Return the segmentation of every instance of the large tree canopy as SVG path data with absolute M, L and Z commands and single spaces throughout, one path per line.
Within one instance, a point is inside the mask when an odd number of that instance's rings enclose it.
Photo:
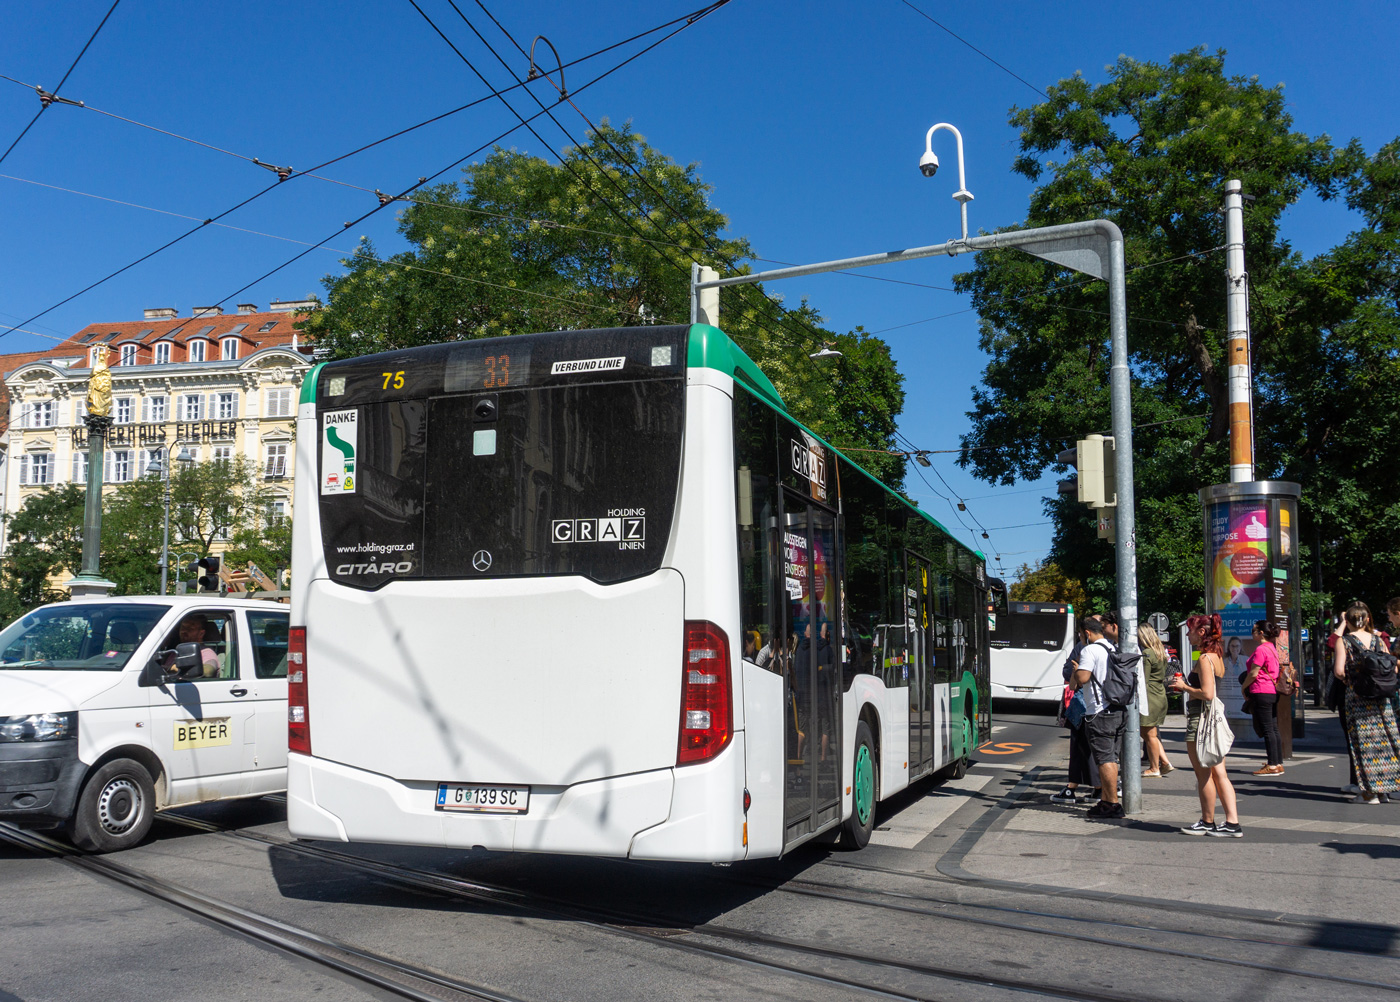
M 696 165 L 679 166 L 629 129 L 603 123 L 584 146 L 566 149 L 559 164 L 500 147 L 483 161 L 465 167 L 462 181 L 425 189 L 401 212 L 399 228 L 412 249 L 384 259 L 364 240 L 342 274 L 326 277 L 327 304 L 300 324 L 332 357 L 347 357 L 420 344 L 552 330 L 688 322 L 690 265 L 697 260 L 726 272 L 741 271 L 753 254 L 747 241 L 723 236 L 728 220 L 712 204 Z M 793 413 L 837 445 L 889 450 L 903 399 L 902 380 L 884 343 L 858 329 L 841 335 L 822 328 L 822 318 L 805 302 L 792 310 L 752 287 L 724 291 L 720 323 L 771 377 Z M 896 486 L 902 478 L 903 459 L 862 453 L 865 464 Z M 844 357 L 816 364 L 807 356 L 829 341 Z
M 1400 175 L 1394 142 L 1369 158 L 1356 142 L 1344 149 L 1294 130 L 1281 88 L 1225 73 L 1225 55 L 1196 49 L 1160 65 L 1121 58 L 1098 87 L 1076 75 L 1049 89 L 1049 101 L 1010 113 L 1021 138 L 1016 170 L 1037 183 L 1025 226 L 1039 226 L 1103 217 L 1116 221 L 1126 238 L 1141 607 L 1178 614 L 1200 607 L 1202 581 L 1199 487 L 1228 480 L 1223 199 L 1226 180 L 1239 177 L 1248 196 L 1244 216 L 1255 387 L 1257 477 L 1302 483 L 1301 537 L 1305 546 L 1321 539 L 1325 596 L 1304 597 L 1333 605 L 1357 596 L 1380 601 L 1400 590 L 1400 508 L 1382 444 L 1400 429 L 1400 321 L 1397 317 L 1396 249 L 1400 228 Z M 991 483 L 1041 478 L 1067 443 L 1109 426 L 1107 288 L 1102 284 L 1015 251 L 979 254 L 975 269 L 957 279 L 980 310 L 982 347 L 990 356 L 959 462 Z M 1096 538 L 1086 510 L 1068 499 L 1046 503 L 1057 523 L 1051 561 L 1086 584 L 1098 605 L 1112 605 L 1115 593 L 1112 548 Z M 1334 250 L 1308 261 L 1293 251 L 1281 230 L 1283 212 L 1308 191 L 1326 200 L 1343 196 L 1365 225 Z

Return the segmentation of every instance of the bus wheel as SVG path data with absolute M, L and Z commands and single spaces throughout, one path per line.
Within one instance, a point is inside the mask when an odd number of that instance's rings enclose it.
M 975 730 L 971 718 L 965 714 L 962 717 L 962 749 L 959 757 L 953 764 L 950 771 L 951 779 L 961 779 L 966 775 L 970 762 L 970 756 Z
M 102 766 L 88 780 L 80 796 L 69 830 L 71 841 L 82 850 L 98 853 L 122 850 L 138 844 L 151 829 L 155 804 L 154 786 L 149 773 L 137 762 L 127 759 L 117 759 Z
M 855 752 L 853 758 L 852 792 L 853 800 L 852 813 L 842 826 L 840 843 L 843 848 L 860 849 L 867 845 L 874 830 L 877 770 L 875 760 L 873 739 L 868 726 L 864 721 L 858 721 L 855 735 Z

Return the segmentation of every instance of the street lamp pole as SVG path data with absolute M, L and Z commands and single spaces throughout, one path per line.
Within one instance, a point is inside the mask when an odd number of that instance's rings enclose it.
M 193 457 L 177 438 L 164 448 L 162 459 L 151 463 L 146 472 L 158 472 L 162 474 L 163 488 L 164 516 L 160 593 L 163 597 L 167 593 L 169 558 L 169 525 L 171 498 L 170 468 L 171 452 L 176 445 L 182 446 L 179 454 L 175 457 L 175 461 L 192 462 Z

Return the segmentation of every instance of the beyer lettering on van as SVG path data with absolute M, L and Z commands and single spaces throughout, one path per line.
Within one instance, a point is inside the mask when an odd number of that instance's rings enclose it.
M 645 508 L 632 509 L 610 509 L 610 512 L 638 512 L 638 515 L 621 515 L 592 519 L 559 519 L 552 522 L 552 541 L 557 544 L 568 543 L 600 543 L 614 545 L 619 549 L 645 549 Z
M 586 359 L 554 362 L 551 368 L 551 374 L 566 374 L 605 371 L 616 371 L 625 368 L 626 356 L 620 357 Z
M 174 722 L 174 737 L 173 748 L 178 749 L 191 749 L 230 745 L 232 741 L 230 717 L 207 719 L 203 721 L 181 720 Z

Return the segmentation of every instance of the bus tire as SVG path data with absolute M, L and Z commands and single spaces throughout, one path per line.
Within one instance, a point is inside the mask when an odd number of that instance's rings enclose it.
M 953 764 L 950 770 L 950 778 L 955 779 L 961 779 L 966 775 L 970 762 L 970 757 L 975 731 L 975 726 L 971 718 L 965 712 L 962 716 L 962 749 L 960 755 Z
M 131 759 L 115 759 L 96 770 L 86 782 L 69 825 L 69 837 L 75 846 L 87 852 L 102 853 L 124 850 L 137 844 L 148 834 L 153 821 L 155 806 L 154 785 L 147 769 Z
M 876 792 L 878 788 L 878 769 L 873 738 L 867 723 L 862 720 L 857 723 L 852 773 L 852 812 L 841 827 L 840 846 L 846 849 L 861 849 L 867 845 L 875 826 L 875 814 Z

